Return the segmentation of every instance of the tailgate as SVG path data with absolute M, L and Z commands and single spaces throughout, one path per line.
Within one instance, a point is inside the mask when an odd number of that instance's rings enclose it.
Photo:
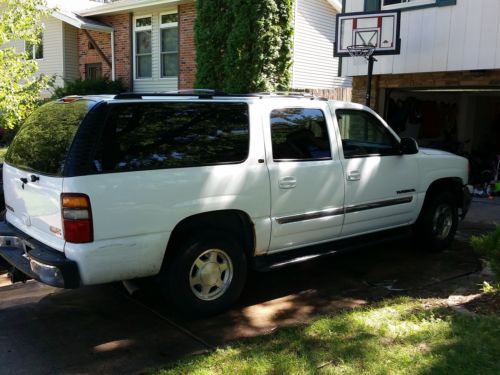
M 77 97 L 69 97 L 56 101 L 47 103 L 35 111 L 26 121 L 14 138 L 6 154 L 3 172 L 4 193 L 6 205 L 7 221 L 33 238 L 59 251 L 63 251 L 65 242 L 63 238 L 60 195 L 62 191 L 64 168 L 71 145 L 79 127 L 89 111 L 95 102 Z
M 47 245 L 59 251 L 63 251 L 65 241 L 62 234 L 62 222 L 60 204 L 60 197 L 63 181 L 63 177 L 49 177 L 21 170 L 8 165 L 4 163 L 3 172 L 3 179 L 6 208 L 6 217 L 7 221 L 30 236 Z M 32 181 L 32 175 L 33 177 L 36 181 Z

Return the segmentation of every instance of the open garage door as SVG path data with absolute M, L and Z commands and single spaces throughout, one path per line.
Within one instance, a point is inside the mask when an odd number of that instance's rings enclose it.
M 470 88 L 462 89 L 386 89 L 384 117 L 400 136 L 406 136 L 416 138 L 422 147 L 428 147 L 440 149 L 465 156 L 470 160 L 472 183 L 477 184 L 494 182 L 499 177 L 495 175 L 498 164 L 498 155 L 500 155 L 500 89 Z

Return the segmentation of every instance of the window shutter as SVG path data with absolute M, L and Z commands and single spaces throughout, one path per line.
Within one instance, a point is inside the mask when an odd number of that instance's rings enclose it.
M 365 0 L 364 5 L 364 11 L 376 11 L 380 10 L 380 0 Z

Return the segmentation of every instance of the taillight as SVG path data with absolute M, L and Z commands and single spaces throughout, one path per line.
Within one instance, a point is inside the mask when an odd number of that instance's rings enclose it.
M 87 243 L 93 241 L 93 228 L 91 207 L 89 198 L 86 194 L 66 193 L 61 194 L 61 201 L 63 225 L 64 231 L 64 239 L 69 242 L 76 243 Z

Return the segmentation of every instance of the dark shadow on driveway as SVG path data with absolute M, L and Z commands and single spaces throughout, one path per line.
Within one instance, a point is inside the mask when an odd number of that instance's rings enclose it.
M 35 282 L 0 288 L 0 374 L 103 373 L 140 373 L 146 368 L 162 366 L 182 356 L 207 350 L 204 341 L 212 345 L 219 345 L 231 340 L 269 333 L 280 327 L 304 323 L 318 314 L 328 314 L 355 307 L 392 295 L 406 294 L 418 289 L 420 295 L 431 294 L 427 286 L 477 270 L 478 259 L 465 242 L 455 241 L 451 249 L 440 254 L 427 254 L 411 248 L 407 242 L 396 242 L 384 247 L 372 247 L 266 273 L 251 273 L 246 289 L 237 305 L 227 313 L 208 319 L 193 321 L 187 321 L 171 312 L 168 301 L 161 301 L 156 293 L 142 291 L 134 298 L 127 296 L 121 285 L 111 285 L 68 291 L 54 289 Z M 199 341 L 169 323 L 169 319 L 189 330 Z

